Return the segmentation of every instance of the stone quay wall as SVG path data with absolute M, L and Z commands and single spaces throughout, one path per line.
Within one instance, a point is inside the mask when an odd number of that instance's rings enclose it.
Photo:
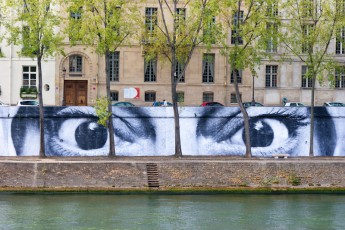
M 175 189 L 198 189 L 261 188 L 283 189 L 290 188 L 345 188 L 345 160 L 333 158 L 323 159 L 316 158 L 294 159 L 186 159 L 177 159 L 173 158 L 163 159 L 132 159 L 128 158 L 120 160 L 116 158 L 108 160 L 92 159 L 85 160 L 81 159 L 34 159 L 26 159 L 20 158 L 0 160 L 0 186 L 1 190 L 24 189 L 53 189 L 85 190 L 89 189 L 100 190 L 134 189 L 143 190 L 153 187 L 164 190 Z M 153 165 L 155 169 L 153 173 L 148 167 Z

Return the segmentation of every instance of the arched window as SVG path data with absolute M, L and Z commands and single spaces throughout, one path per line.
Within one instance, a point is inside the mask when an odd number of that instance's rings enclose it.
M 77 73 L 79 74 L 82 73 L 83 64 L 83 60 L 82 56 L 78 55 L 73 55 L 69 57 L 69 70 L 70 74 Z

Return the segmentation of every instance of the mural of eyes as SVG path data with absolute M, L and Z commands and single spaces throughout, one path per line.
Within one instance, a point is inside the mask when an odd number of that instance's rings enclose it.
M 67 107 L 58 112 L 56 115 L 62 119 L 52 119 L 51 121 L 47 121 L 48 140 L 45 142 L 47 143 L 46 154 L 52 156 L 92 156 L 107 155 L 108 150 L 107 146 L 108 140 L 108 132 L 105 127 L 97 123 L 97 117 L 96 117 L 93 109 L 89 107 Z
M 109 141 L 108 130 L 103 126 L 97 123 L 97 118 L 94 111 L 91 107 L 68 107 L 58 112 L 58 116 L 67 117 L 59 122 L 57 122 L 55 118 L 50 124 L 48 130 L 50 129 L 47 154 L 54 156 L 106 156 L 109 152 Z M 152 146 L 155 139 L 155 131 L 150 123 L 146 120 L 144 125 L 142 120 L 131 117 L 122 117 L 114 116 L 115 143 L 116 153 L 118 155 L 129 154 L 127 153 L 136 154 L 145 152 L 145 148 Z M 138 111 L 125 111 L 129 114 L 133 112 L 137 113 Z M 74 118 L 67 118 L 72 116 Z M 150 149 L 146 151 L 151 151 L 151 147 Z
M 49 151 L 46 152 L 50 155 L 72 156 L 79 155 L 106 155 L 107 150 L 105 145 L 108 140 L 108 136 L 107 129 L 101 125 L 97 124 L 97 119 L 68 119 L 61 124 L 61 125 L 54 135 L 50 135 L 49 142 Z
M 156 127 L 154 127 L 151 116 L 146 113 L 145 108 L 137 107 L 116 107 L 115 110 L 113 108 L 113 117 L 115 132 L 115 143 L 117 148 L 116 153 L 117 155 L 134 156 L 144 156 L 155 155 L 157 154 L 156 147 L 156 140 L 157 138 Z
M 285 153 L 294 154 L 294 152 L 305 137 L 308 130 L 309 120 L 307 110 L 303 108 L 299 109 L 269 108 L 265 112 L 261 107 L 260 113 L 256 113 L 254 109 L 247 109 L 250 116 L 250 130 L 252 151 L 252 155 L 265 156 L 269 156 L 276 153 Z M 203 155 L 213 154 L 218 155 L 243 155 L 245 152 L 245 141 L 243 119 L 240 112 L 238 110 L 230 115 L 223 116 L 220 111 L 219 117 L 213 117 L 201 118 L 197 127 L 197 136 L 200 148 L 199 153 Z M 218 113 L 213 111 L 213 116 Z

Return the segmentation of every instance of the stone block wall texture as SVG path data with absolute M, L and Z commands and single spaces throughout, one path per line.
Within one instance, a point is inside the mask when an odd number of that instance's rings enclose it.
M 88 188 L 107 189 L 148 189 L 147 163 L 153 163 L 157 165 L 160 188 L 216 188 L 239 187 L 278 187 L 345 187 L 345 161 L 327 160 L 247 160 L 225 161 L 185 161 L 171 160 L 173 161 L 127 162 L 114 162 L 109 161 L 103 162 L 41 162 L 37 161 L 23 162 L 0 162 L 0 188 L 79 188 L 84 189 Z

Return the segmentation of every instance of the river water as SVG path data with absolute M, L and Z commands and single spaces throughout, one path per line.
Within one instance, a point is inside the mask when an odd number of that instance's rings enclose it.
M 33 195 L 7 194 L 0 194 L 0 229 L 109 229 L 222 229 L 309 229 L 345 229 L 345 195 L 340 195 L 135 195 L 65 194 L 37 194 Z

